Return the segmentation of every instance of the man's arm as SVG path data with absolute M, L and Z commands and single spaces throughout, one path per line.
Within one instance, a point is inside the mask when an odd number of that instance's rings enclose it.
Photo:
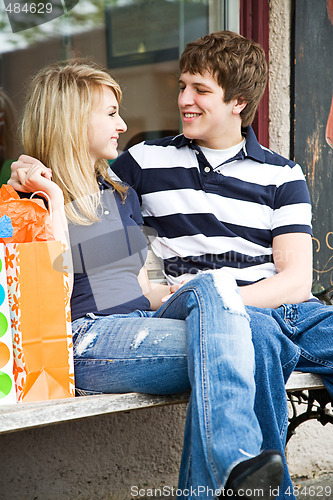
M 142 268 L 138 276 L 138 280 L 141 287 L 143 293 L 150 302 L 151 308 L 156 311 L 163 303 L 162 299 L 171 294 L 179 288 L 178 284 L 177 286 L 171 287 L 167 285 L 155 283 L 150 282 L 146 268 Z
M 285 303 L 299 303 L 308 300 L 311 294 L 312 278 L 312 242 L 310 234 L 302 233 L 289 233 L 276 236 L 273 240 L 273 258 L 278 274 L 250 285 L 238 288 L 245 304 L 250 306 L 275 308 Z

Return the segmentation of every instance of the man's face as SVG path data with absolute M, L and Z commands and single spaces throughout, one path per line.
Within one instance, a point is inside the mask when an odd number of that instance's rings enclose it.
M 235 145 L 241 140 L 241 121 L 239 112 L 235 112 L 235 105 L 237 109 L 237 100 L 233 100 L 227 104 L 224 101 L 224 92 L 215 79 L 208 71 L 202 75 L 198 74 L 192 74 L 187 72 L 181 74 L 179 82 L 180 88 L 178 99 L 178 106 L 180 111 L 184 134 L 187 138 L 195 140 L 198 145 L 214 149 L 226 149 Z

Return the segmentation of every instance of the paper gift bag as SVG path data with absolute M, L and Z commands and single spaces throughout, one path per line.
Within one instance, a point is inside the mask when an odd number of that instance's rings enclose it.
M 70 297 L 68 276 L 55 264 L 61 260 L 62 246 L 61 242 L 55 241 L 6 244 L 5 249 L 5 257 L 14 354 L 14 376 L 18 401 L 36 401 L 71 397 L 75 395 L 74 382 L 74 373 L 70 310 Z
M 43 200 L 37 199 L 20 198 L 11 185 L 2 185 L 0 188 L 0 217 L 4 216 L 9 219 L 12 227 L 12 238 L 0 231 L 0 241 L 4 243 L 19 243 L 37 241 L 47 241 L 54 240 L 53 228 L 51 218 L 46 208 Z
M 10 317 L 8 299 L 6 277 L 4 248 L 0 245 L 0 405 L 7 404 L 12 404 L 16 402 L 16 396 L 14 379 L 13 374 L 13 360 L 12 337 L 10 323 Z

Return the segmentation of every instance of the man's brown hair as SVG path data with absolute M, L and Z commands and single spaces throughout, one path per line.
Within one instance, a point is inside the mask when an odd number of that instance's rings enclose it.
M 206 71 L 210 72 L 224 92 L 224 102 L 227 103 L 234 99 L 246 101 L 247 105 L 241 112 L 242 126 L 244 127 L 252 123 L 256 111 L 266 86 L 268 73 L 264 50 L 261 45 L 236 33 L 228 31 L 221 31 L 206 35 L 194 41 L 187 44 L 180 58 L 180 67 L 181 73 L 188 72 L 192 74 L 198 73 L 203 75 Z

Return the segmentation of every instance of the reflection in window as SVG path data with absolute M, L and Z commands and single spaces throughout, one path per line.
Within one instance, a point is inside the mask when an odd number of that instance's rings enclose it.
M 208 33 L 208 0 L 80 0 L 75 6 L 76 0 L 64 0 L 66 4 L 75 5 L 70 11 L 60 17 L 32 28 L 13 33 L 3 4 L 0 0 L 0 88 L 4 89 L 20 116 L 23 107 L 27 83 L 37 71 L 51 62 L 76 57 L 87 57 L 102 65 L 110 67 L 112 75 L 121 85 L 124 94 L 121 113 L 128 126 L 128 132 L 121 135 L 119 146 L 122 150 L 137 134 L 144 136 L 148 133 L 155 136 L 170 131 L 178 132 L 179 120 L 177 106 L 178 80 L 178 57 L 186 42 Z M 18 148 L 17 155 L 23 150 Z
M 179 54 L 183 49 L 184 44 L 207 33 L 208 27 L 208 0 L 130 0 L 114 2 L 106 6 L 106 16 L 108 59 L 110 67 L 126 66 L 151 62 L 159 62 L 165 60 L 178 59 Z

